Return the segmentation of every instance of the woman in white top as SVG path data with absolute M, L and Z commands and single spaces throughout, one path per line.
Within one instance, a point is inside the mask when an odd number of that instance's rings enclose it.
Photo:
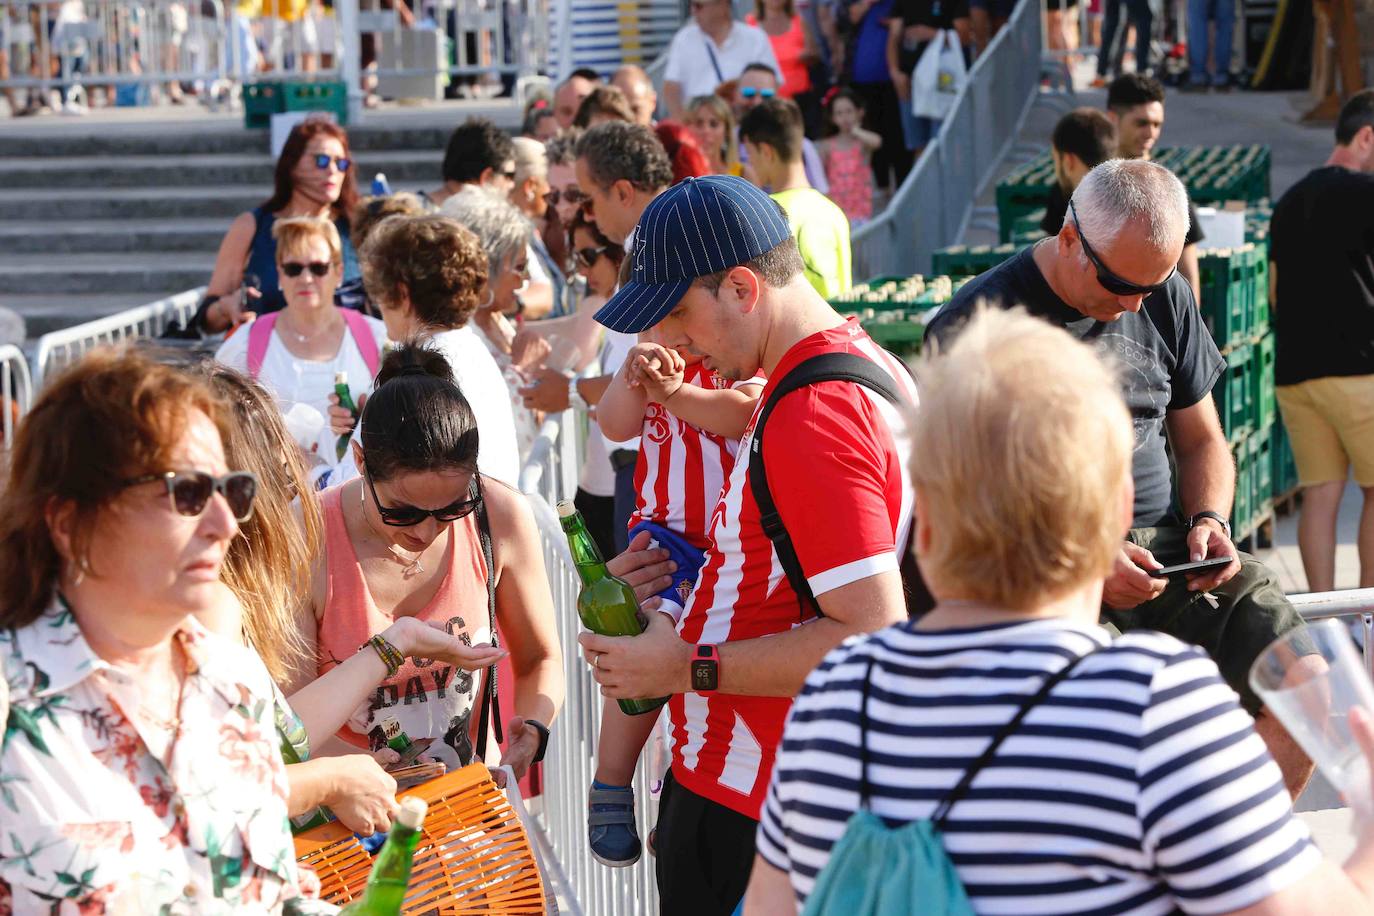
M 338 231 L 330 221 L 310 216 L 278 219 L 273 227 L 277 266 L 286 307 L 239 328 L 220 348 L 215 359 L 256 379 L 274 395 L 283 413 L 289 417 L 296 405 L 305 405 L 319 414 L 319 429 L 314 431 L 314 415 L 307 412 L 311 433 L 298 433 L 297 441 L 311 462 L 332 467 L 339 462 L 337 439 L 325 421 L 337 373 L 345 372 L 355 403 L 370 387 L 387 334 L 383 322 L 334 306 L 334 292 L 342 277 L 342 249 Z
M 486 255 L 475 236 L 454 220 L 437 214 L 386 219 L 370 235 L 361 254 L 368 295 L 380 307 L 389 337 L 397 341 L 425 339 L 442 352 L 452 369 L 454 380 L 473 409 L 480 438 L 479 471 L 516 488 L 520 464 L 511 399 L 500 367 L 468 320 L 476 310 L 487 281 Z
M 984 312 L 972 319 L 943 355 L 920 368 L 921 402 L 913 420 L 911 469 L 917 504 L 914 550 L 937 607 L 918 620 L 844 642 L 809 676 L 789 715 L 757 833 L 757 855 L 745 903 L 745 914 L 793 914 L 800 903 L 829 913 L 840 890 L 867 879 L 872 901 L 886 891 L 909 913 L 941 911 L 938 882 L 899 890 L 916 873 L 896 862 L 933 838 L 948 858 L 974 912 L 992 914 L 1329 914 L 1374 912 L 1374 818 L 1359 822 L 1359 847 L 1342 869 L 1320 855 L 1294 811 L 1281 774 L 1235 694 L 1205 652 L 1162 633 L 1133 632 L 1112 640 L 1098 625 L 1104 577 L 1110 572 L 1132 514 L 1132 427 L 1113 373 L 1088 345 L 1025 313 Z M 1374 728 L 1368 714 L 1350 716 L 1367 756 L 1374 757 Z M 856 851 L 868 856 L 867 869 L 854 867 Z
M 444 202 L 440 212 L 474 233 L 486 254 L 486 282 L 471 320 L 481 339 L 502 370 L 509 388 L 521 456 L 527 454 L 537 429 L 536 417 L 524 404 L 518 390 L 524 383 L 522 372 L 548 352 L 545 348 L 522 354 L 512 352 L 516 328 L 511 319 L 520 313 L 519 293 L 528 278 L 528 249 L 533 227 L 523 214 L 503 198 L 476 186 L 467 186 Z

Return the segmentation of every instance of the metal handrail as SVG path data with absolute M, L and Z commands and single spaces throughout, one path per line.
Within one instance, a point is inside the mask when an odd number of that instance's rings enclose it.
M 142 337 L 154 337 L 160 334 L 175 320 L 187 323 L 194 314 L 207 288 L 200 287 L 112 315 L 43 335 L 37 342 L 32 362 L 32 377 L 35 385 L 41 388 L 48 375 L 59 363 L 64 364 L 97 346 L 117 343 Z
M 934 140 L 926 148 L 883 212 L 852 233 L 854 277 L 925 272 L 933 250 L 956 241 L 964 232 L 977 199 L 994 177 L 999 162 L 1015 143 L 1039 91 L 1041 52 L 1040 6 L 1036 0 L 1021 0 L 1007 23 L 975 63 Z
M 2 345 L 0 349 L 0 423 L 0 429 L 3 433 L 3 448 L 7 451 L 12 448 L 16 425 L 32 406 L 33 386 L 27 361 L 22 351 L 14 345 Z
M 1326 592 L 1297 594 L 1286 596 L 1305 621 L 1314 621 L 1328 619 L 1359 618 L 1362 634 L 1362 654 L 1366 670 L 1374 679 L 1374 588 L 1361 588 Z

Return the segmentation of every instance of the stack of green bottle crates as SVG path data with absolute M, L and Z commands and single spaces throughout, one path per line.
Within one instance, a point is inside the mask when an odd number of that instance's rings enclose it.
M 1248 243 L 1237 248 L 1205 250 L 1199 255 L 1203 318 L 1227 364 L 1213 392 L 1221 424 L 1233 451 L 1237 472 L 1236 494 L 1231 527 L 1236 540 L 1247 537 L 1270 516 L 1274 498 L 1292 488 L 1282 459 L 1286 445 L 1278 418 L 1274 379 L 1275 339 L 1269 325 L 1268 262 L 1267 245 Z
M 975 276 L 992 269 L 1012 256 L 1024 246 L 1013 244 L 1004 244 L 996 246 L 981 245 L 977 246 L 954 245 L 938 250 L 932 254 L 932 266 L 931 271 L 933 275 L 960 276 Z
M 1270 193 L 1271 156 L 1269 147 L 1260 145 L 1233 145 L 1235 146 L 1178 147 L 1155 150 L 1154 161 L 1174 171 L 1187 187 L 1194 203 L 1202 205 L 1220 204 L 1230 201 L 1243 201 L 1249 204 L 1267 203 Z M 1051 155 L 1047 152 L 1014 170 L 997 185 L 996 194 L 1000 240 L 1004 243 L 1018 241 L 1018 228 L 1024 232 L 1026 217 L 1044 208 L 1049 190 L 1056 180 Z
M 908 277 L 883 276 L 854 287 L 830 301 L 840 313 L 858 315 L 864 328 L 874 340 L 888 349 L 900 354 L 911 354 L 919 351 L 923 342 L 926 323 L 937 307 L 946 302 L 966 278 L 962 277 L 912 275 Z

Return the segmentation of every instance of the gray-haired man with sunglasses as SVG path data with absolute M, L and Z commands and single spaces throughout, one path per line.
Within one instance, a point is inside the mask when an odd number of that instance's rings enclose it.
M 1122 393 L 1133 418 L 1136 442 L 1133 463 L 1135 492 L 1132 527 L 1105 586 L 1102 620 L 1120 629 L 1156 629 L 1206 648 L 1252 715 L 1295 798 L 1312 774 L 1312 765 L 1246 683 L 1251 662 L 1273 639 L 1303 624 L 1270 572 L 1232 544 L 1229 523 L 1235 487 L 1235 467 L 1210 394 L 1226 365 L 1204 325 L 1189 284 L 1176 270 L 1189 227 L 1187 191 L 1170 171 L 1149 161 L 1114 159 L 1093 168 L 1075 190 L 1063 229 L 965 285 L 930 323 L 929 334 L 936 340 L 950 337 L 981 303 L 1004 308 L 1020 307 L 1097 345 L 1121 367 Z M 1150 574 L 1163 566 L 1220 557 L 1233 557 L 1231 564 L 1190 577 L 1156 578 Z

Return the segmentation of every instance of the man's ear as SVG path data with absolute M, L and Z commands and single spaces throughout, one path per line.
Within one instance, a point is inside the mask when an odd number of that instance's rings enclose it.
M 618 179 L 612 184 L 611 189 L 619 205 L 623 206 L 627 206 L 632 202 L 635 192 L 635 186 L 627 179 Z
M 742 313 L 748 313 L 753 311 L 762 295 L 764 280 L 756 273 L 747 267 L 741 265 L 730 269 L 722 286 L 722 294 L 728 297 L 728 301 L 739 308 Z
M 481 186 L 486 186 L 496 174 L 494 168 L 488 167 L 482 170 L 478 178 L 478 184 Z

